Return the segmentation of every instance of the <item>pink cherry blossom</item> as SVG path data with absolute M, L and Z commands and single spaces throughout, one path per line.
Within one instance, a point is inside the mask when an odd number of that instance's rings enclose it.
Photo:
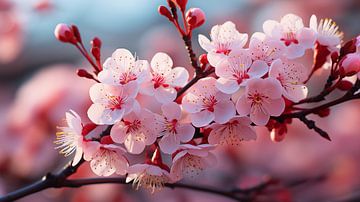
M 66 113 L 66 117 L 67 127 L 59 127 L 62 131 L 56 133 L 57 137 L 56 138 L 55 144 L 60 145 L 55 148 L 57 149 L 61 149 L 60 152 L 66 157 L 70 155 L 75 152 L 74 160 L 72 162 L 73 166 L 80 162 L 82 157 L 83 153 L 88 154 L 94 146 L 93 142 L 86 140 L 82 133 L 83 128 L 80 116 L 74 111 L 70 110 L 70 111 Z
M 342 74 L 346 76 L 351 76 L 360 72 L 360 52 L 357 52 L 353 53 L 347 54 L 341 62 L 340 69 Z
M 232 118 L 235 114 L 235 108 L 233 103 L 230 99 L 231 95 L 225 94 L 221 92 L 215 87 L 216 83 L 216 79 L 211 77 L 201 79 L 194 85 L 190 89 L 187 94 L 183 97 L 182 102 L 183 108 L 186 112 L 190 113 L 190 117 L 192 122 L 194 126 L 199 127 L 207 126 L 210 122 L 214 121 L 218 123 L 225 123 Z
M 248 35 L 244 33 L 240 33 L 238 32 L 234 23 L 230 21 L 228 21 L 221 25 L 216 25 L 212 27 L 210 35 L 211 41 L 205 36 L 200 34 L 198 39 L 201 47 L 208 53 L 207 57 L 209 62 L 212 66 L 216 66 L 220 62 L 233 50 L 241 48 L 245 45 L 248 39 Z
M 167 183 L 171 182 L 171 177 L 169 171 L 162 168 L 156 165 L 144 164 L 137 164 L 130 166 L 128 169 L 128 174 L 126 179 L 126 183 L 133 181 L 133 183 L 136 187 L 137 190 L 141 187 L 142 187 L 149 190 L 152 194 L 153 193 L 162 189 L 165 183 Z
M 307 87 L 302 83 L 307 79 L 309 74 L 308 71 L 302 64 L 291 61 L 285 59 L 281 60 L 282 59 L 276 59 L 272 64 L 269 72 L 269 76 L 275 79 L 279 80 L 283 90 L 283 95 L 288 99 L 292 101 L 297 102 L 307 97 L 308 91 Z
M 174 101 L 176 97 L 177 93 L 174 87 L 181 87 L 185 86 L 188 80 L 189 76 L 188 72 L 185 68 L 181 67 L 177 67 L 173 68 L 173 62 L 171 58 L 165 53 L 156 53 L 152 59 L 151 64 L 151 77 L 150 81 L 144 82 L 140 89 L 142 94 L 150 95 L 154 95 L 157 101 L 161 103 L 168 103 Z
M 217 79 L 216 86 L 218 89 L 224 93 L 230 94 L 234 93 L 242 86 L 246 85 L 246 81 L 251 78 L 260 78 L 268 72 L 268 65 L 263 61 L 258 60 L 253 63 L 250 54 L 248 50 L 242 49 L 237 49 L 230 52 L 228 58 L 221 61 L 215 68 L 215 74 L 221 78 Z
M 272 20 L 265 21 L 263 25 L 263 29 L 266 35 L 274 39 L 282 41 L 286 45 L 285 51 L 285 55 L 290 59 L 296 58 L 300 57 L 304 55 L 306 49 L 313 48 L 316 39 L 316 35 L 314 31 L 310 28 L 304 27 L 302 19 L 300 17 L 293 14 L 287 14 L 281 19 L 280 23 L 276 21 Z
M 228 122 L 224 124 L 221 124 L 215 123 L 209 126 L 212 130 L 209 135 L 208 140 L 209 144 L 214 144 L 212 145 L 218 144 L 226 146 L 238 146 L 240 145 L 242 141 L 256 140 L 256 133 L 251 125 L 251 120 L 247 117 L 234 117 Z
M 182 116 L 181 109 L 179 105 L 173 102 L 166 104 L 162 105 L 161 109 L 162 111 L 162 115 L 156 115 L 156 122 L 154 126 L 158 132 L 159 136 L 163 136 L 159 142 L 160 149 L 165 153 L 171 154 L 177 150 L 181 142 L 187 142 L 191 140 L 195 132 L 195 128 L 189 123 L 187 123 L 182 120 Z
M 153 113 L 145 109 L 136 110 L 127 115 L 124 116 L 122 121 L 115 123 L 111 130 L 110 134 L 112 139 L 117 143 L 123 143 L 128 151 L 133 154 L 140 154 L 144 150 L 146 145 L 150 145 L 154 143 L 158 135 L 154 129 L 155 121 L 155 117 Z
M 216 148 L 214 145 L 204 144 L 195 146 L 190 144 L 184 144 L 179 147 L 179 149 L 173 158 L 173 164 L 171 168 L 171 176 L 174 181 L 180 180 L 184 177 L 189 177 L 193 178 L 197 176 L 204 170 L 216 164 L 216 158 L 210 151 Z
M 88 115 L 91 121 L 95 123 L 100 125 L 109 124 L 113 124 L 116 122 L 122 120 L 123 116 L 131 112 L 136 101 L 135 100 L 138 90 L 138 84 L 134 81 L 122 86 L 114 86 L 106 84 L 98 83 L 93 85 L 90 89 L 90 97 L 93 103 L 88 110 Z
M 249 50 L 251 54 L 251 58 L 255 61 L 260 60 L 258 61 L 263 61 L 269 66 L 270 66 L 272 62 L 276 59 L 280 58 L 284 53 L 285 46 L 281 41 L 273 39 L 265 35 L 264 33 L 257 32 L 252 35 L 249 45 Z
M 339 31 L 339 28 L 333 20 L 326 18 L 328 19 L 321 19 L 318 25 L 317 18 L 317 17 L 313 14 L 310 19 L 310 28 L 316 32 L 316 39 L 321 45 L 326 46 L 335 47 L 341 44 L 343 37 L 343 33 Z
M 250 115 L 250 120 L 256 124 L 261 126 L 266 125 L 269 120 L 270 116 L 278 116 L 284 111 L 285 107 L 285 103 L 282 97 L 282 87 L 279 81 L 275 79 L 271 78 L 261 79 L 254 78 L 249 81 L 246 87 L 245 92 L 238 100 L 236 104 L 236 109 L 240 117 Z
M 149 78 L 149 63 L 145 60 L 136 60 L 129 50 L 125 49 L 117 49 L 112 55 L 111 57 L 107 58 L 103 66 L 103 70 L 98 74 L 98 79 L 103 83 L 114 85 L 123 85 L 128 83 L 131 81 L 136 81 L 140 84 Z
M 101 176 L 109 176 L 115 173 L 121 175 L 125 175 L 129 166 L 128 161 L 124 155 L 127 151 L 125 149 L 117 145 L 113 144 L 113 143 L 109 136 L 106 136 L 101 139 L 101 143 L 97 142 L 97 147 L 93 148 L 89 157 L 84 157 L 85 160 L 90 161 L 90 165 L 91 169 L 96 175 Z

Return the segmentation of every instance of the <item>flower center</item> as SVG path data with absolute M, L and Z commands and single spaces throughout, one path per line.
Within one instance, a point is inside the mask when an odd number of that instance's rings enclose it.
M 203 107 L 207 110 L 211 112 L 214 112 L 214 108 L 217 103 L 217 101 L 215 97 L 215 96 L 212 95 L 207 98 L 203 98 Z
M 236 80 L 238 84 L 240 84 L 244 81 L 243 80 L 249 79 L 251 77 L 244 71 L 236 70 L 235 72 L 234 70 L 233 76 Z M 240 68 L 245 68 L 243 67 L 244 65 L 242 64 L 241 63 L 242 67 Z
M 149 190 L 152 194 L 153 193 L 158 190 L 160 190 L 165 186 L 163 185 L 169 181 L 168 178 L 163 175 L 158 176 L 156 175 L 152 175 L 145 172 L 142 172 L 138 177 L 134 179 L 133 184 L 135 187 L 136 185 L 136 189 L 139 189 L 139 187 L 144 187 L 144 188 Z
M 124 120 L 125 127 L 126 125 L 127 127 L 126 133 L 129 133 L 134 132 L 140 129 L 141 125 L 141 121 L 136 119 L 132 122 Z
M 259 93 L 255 92 L 257 93 L 251 94 L 250 93 L 248 97 L 252 102 L 252 106 L 255 105 L 261 105 L 265 98 L 266 100 L 268 97 Z
M 284 41 L 286 46 L 292 45 L 290 44 L 292 43 L 297 44 L 299 43 L 297 39 L 296 38 L 296 34 L 293 32 L 288 32 L 286 33 L 282 36 L 284 37 L 279 40 Z
M 166 125 L 165 123 L 166 127 L 166 128 L 170 133 L 177 134 L 177 130 L 176 129 L 178 121 L 179 120 L 174 119 L 170 121 L 167 121 Z
M 120 77 L 120 84 L 124 85 L 125 84 L 129 83 L 129 82 L 137 79 L 136 75 L 131 72 L 125 72 L 121 74 Z
M 113 110 L 117 110 L 122 109 L 122 105 L 125 103 L 125 99 L 119 96 L 108 96 L 109 103 L 109 107 L 113 112 Z
M 166 87 L 164 88 L 169 87 L 169 85 L 165 83 L 165 79 L 164 76 L 160 75 L 154 75 L 152 81 L 154 84 L 154 88 L 156 89 L 160 87 L 161 86 Z

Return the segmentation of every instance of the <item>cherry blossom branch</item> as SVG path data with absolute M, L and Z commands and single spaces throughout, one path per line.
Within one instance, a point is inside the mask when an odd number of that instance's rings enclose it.
M 307 115 L 319 112 L 319 111 L 327 109 L 334 106 L 351 100 L 360 99 L 360 93 L 355 94 L 356 91 L 359 90 L 360 86 L 360 81 L 358 80 L 357 80 L 353 87 L 349 90 L 346 94 L 339 98 L 324 104 L 312 108 L 306 109 L 296 112 L 284 114 L 278 117 L 272 117 L 272 119 L 276 120 L 281 123 L 285 121 L 284 120 L 292 118 L 296 118 L 303 122 L 309 129 L 313 129 L 316 132 L 321 136 L 329 140 L 331 140 L 327 132 L 316 126 L 314 121 L 307 118 L 306 117 Z
M 81 160 L 75 167 L 71 165 L 72 161 L 67 164 L 67 166 L 65 166 L 63 170 L 56 174 L 50 173 L 46 174 L 42 179 L 27 186 L 10 193 L 1 197 L 0 198 L 0 202 L 14 201 L 16 200 L 35 193 L 39 192 L 48 188 L 58 188 L 63 187 L 63 182 L 67 181 L 67 177 L 68 177 L 77 171 L 77 170 L 84 161 L 85 160 Z

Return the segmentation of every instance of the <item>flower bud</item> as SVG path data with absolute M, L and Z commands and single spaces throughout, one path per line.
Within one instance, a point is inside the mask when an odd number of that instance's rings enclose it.
M 57 25 L 54 31 L 55 37 L 60 41 L 66 43 L 76 43 L 76 39 L 74 35 L 73 30 L 67 25 L 63 23 L 61 23 Z
M 360 71 L 360 54 L 358 53 L 350 53 L 345 56 L 340 63 L 340 74 L 343 76 L 350 76 L 354 75 Z
M 286 131 L 287 133 L 287 129 L 286 125 L 283 124 L 277 128 L 272 129 L 271 134 L 270 132 L 270 137 L 273 142 L 281 142 L 285 137 Z
M 353 86 L 353 85 L 350 81 L 344 80 L 342 80 L 337 87 L 339 90 L 346 91 L 350 90 Z
M 199 56 L 199 61 L 201 65 L 205 65 L 209 63 L 207 58 L 207 54 L 203 54 Z
M 100 38 L 96 37 L 95 36 L 91 42 L 92 47 L 94 47 L 101 48 L 102 42 Z
M 186 7 L 188 0 L 173 0 L 174 3 L 179 7 L 182 12 L 184 12 L 186 9 Z
M 203 11 L 201 9 L 197 8 L 192 8 L 188 10 L 186 14 L 186 20 L 191 29 L 197 28 L 198 27 L 205 23 L 205 15 Z
M 169 21 L 173 21 L 173 18 L 171 13 L 170 12 L 165 6 L 162 5 L 158 7 L 158 11 L 160 15 L 165 16 L 167 18 L 168 18 Z
M 326 109 L 321 109 L 314 112 L 316 114 L 320 117 L 326 117 L 330 115 L 330 109 L 328 108 L 324 108 Z
M 91 52 L 94 57 L 97 61 L 100 60 L 100 48 L 98 47 L 93 47 L 92 49 L 91 47 Z
M 91 79 L 94 79 L 93 75 L 91 74 L 87 71 L 83 69 L 78 69 L 77 71 L 77 75 L 80 77 Z

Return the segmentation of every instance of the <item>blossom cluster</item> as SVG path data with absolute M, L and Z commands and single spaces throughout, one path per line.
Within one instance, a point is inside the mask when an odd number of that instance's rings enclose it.
M 56 140 L 58 147 L 65 156 L 75 153 L 73 165 L 78 164 L 82 158 L 90 163 L 92 171 L 99 176 L 109 176 L 113 174 L 127 175 L 126 182 L 132 181 L 139 187 L 149 188 L 152 192 L 160 188 L 166 183 L 173 183 L 185 177 L 195 176 L 216 162 L 214 149 L 223 146 L 238 147 L 243 141 L 256 140 L 255 126 L 266 126 L 275 131 L 272 140 L 280 140 L 278 130 L 269 120 L 286 112 L 287 103 L 296 103 L 306 98 L 308 94 L 306 82 L 312 72 L 299 61 L 306 51 L 316 51 L 321 47 L 329 51 L 325 60 L 331 60 L 332 53 L 339 53 L 342 40 L 342 34 L 334 22 L 328 19 L 319 21 L 312 15 L 307 28 L 299 16 L 287 13 L 280 21 L 268 20 L 263 24 L 263 32 L 256 32 L 249 38 L 248 34 L 239 32 L 234 23 L 229 21 L 212 27 L 209 38 L 203 35 L 198 36 L 199 45 L 207 52 L 202 59 L 214 73 L 198 80 L 183 94 L 178 94 L 179 90 L 189 85 L 189 73 L 185 67 L 174 67 L 172 58 L 164 52 L 156 53 L 150 61 L 137 58 L 129 50 L 122 48 L 115 50 L 98 71 L 95 84 L 89 90 L 90 99 L 93 103 L 88 110 L 88 116 L 92 123 L 84 124 L 77 113 L 72 111 L 66 113 L 67 127 L 61 127 Z M 360 71 L 360 44 L 357 42 L 357 51 L 346 56 L 342 61 L 340 73 L 347 76 L 354 75 Z M 76 39 L 67 27 L 57 27 L 58 38 L 66 42 L 71 34 L 71 43 L 75 43 Z M 128 160 L 128 155 L 146 155 L 144 163 L 131 164 Z M 94 129 L 105 125 L 108 131 L 100 136 L 90 135 Z M 144 104 L 144 95 L 148 99 L 153 99 L 156 106 L 151 108 Z M 171 167 L 161 159 L 166 155 L 172 158 Z M 193 15 L 199 11 L 193 11 Z M 166 14 L 166 10 L 161 11 Z

